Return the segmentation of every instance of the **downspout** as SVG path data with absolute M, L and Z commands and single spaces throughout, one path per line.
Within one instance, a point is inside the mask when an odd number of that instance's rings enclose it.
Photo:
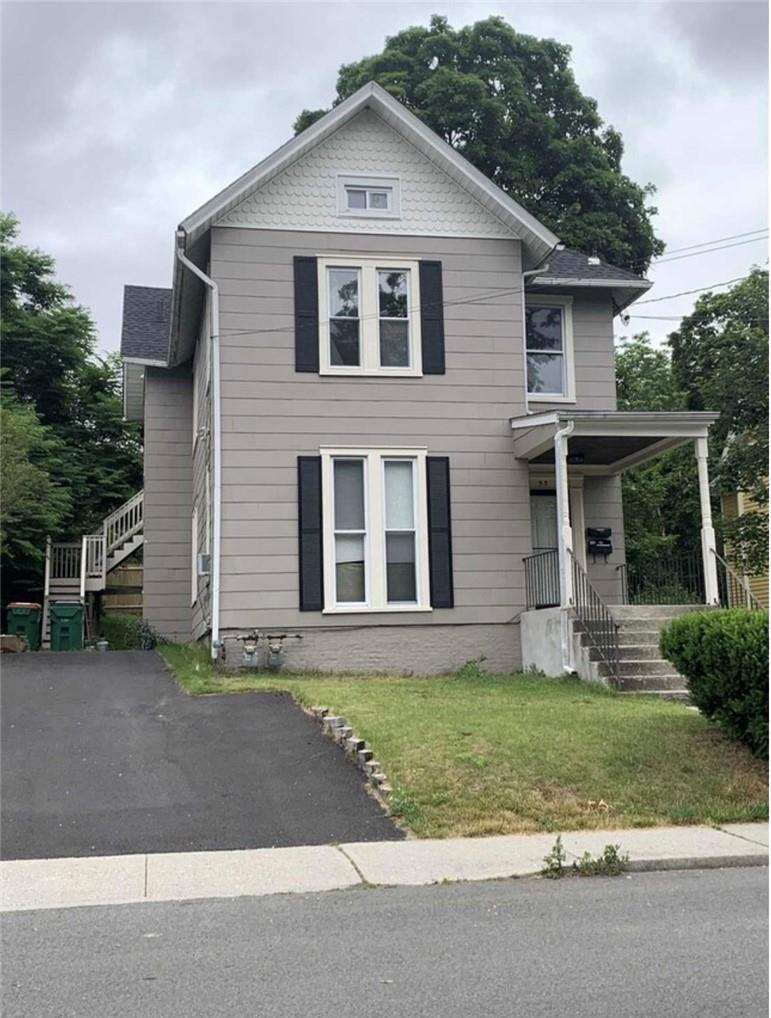
M 532 270 L 522 271 L 520 292 L 521 298 L 522 328 L 522 344 L 523 360 L 525 372 L 524 385 L 524 402 L 526 415 L 530 413 L 528 395 L 527 364 L 526 312 L 526 293 L 525 288 L 527 279 L 549 271 L 549 261 Z M 552 252 L 550 251 L 548 258 Z
M 221 397 L 219 338 L 219 292 L 217 284 L 184 254 L 185 231 L 180 228 L 176 234 L 176 256 L 180 263 L 195 275 L 211 291 L 211 324 L 210 335 L 211 357 L 212 418 L 211 427 L 212 463 L 212 549 L 211 572 L 211 659 L 216 661 L 220 653 L 220 566 L 221 532 Z
M 576 674 L 573 660 L 568 612 L 572 594 L 572 564 L 568 551 L 564 523 L 569 517 L 569 490 L 567 480 L 566 442 L 574 429 L 574 421 L 569 421 L 564 427 L 556 431 L 554 437 L 555 469 L 558 525 L 558 557 L 560 600 L 561 652 L 563 671 L 568 674 Z

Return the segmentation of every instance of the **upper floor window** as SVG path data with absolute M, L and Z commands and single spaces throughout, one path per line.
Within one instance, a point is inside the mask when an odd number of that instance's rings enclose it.
M 338 215 L 380 218 L 400 218 L 400 180 L 395 177 L 372 177 L 360 175 L 339 175 L 337 179 Z
M 378 259 L 346 259 L 318 258 L 320 367 L 321 374 L 407 375 L 416 377 L 422 373 L 420 331 L 419 263 L 406 260 Z
M 559 402 L 573 402 L 575 397 L 572 327 L 572 301 L 570 297 L 536 297 L 527 301 L 526 314 L 526 348 L 528 393 L 530 401 Z

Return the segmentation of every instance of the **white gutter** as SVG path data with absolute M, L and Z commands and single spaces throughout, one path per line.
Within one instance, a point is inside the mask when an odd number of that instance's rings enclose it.
M 212 549 L 211 572 L 211 656 L 214 661 L 218 658 L 220 646 L 220 561 L 221 539 L 221 400 L 219 334 L 219 292 L 217 284 L 184 254 L 185 232 L 181 227 L 176 234 L 176 256 L 179 262 L 192 272 L 211 291 L 211 325 L 210 336 L 211 358 L 212 416 L 211 430 L 212 452 Z
M 573 663 L 568 614 L 572 595 L 572 564 L 568 551 L 568 542 L 570 529 L 569 516 L 569 491 L 567 473 L 567 441 L 574 428 L 574 421 L 570 420 L 563 428 L 555 432 L 554 439 L 557 510 L 558 567 L 559 571 L 561 630 L 561 652 L 563 671 L 568 674 L 575 674 L 576 670 Z M 572 551 L 572 534 L 570 535 L 570 545 Z

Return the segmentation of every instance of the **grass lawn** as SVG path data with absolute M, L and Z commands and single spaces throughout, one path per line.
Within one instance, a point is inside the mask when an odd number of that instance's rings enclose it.
M 169 645 L 159 649 L 183 688 L 194 694 L 285 688 L 303 705 L 324 704 L 346 717 L 358 735 L 369 742 L 395 790 L 389 806 L 419 838 L 606 827 L 627 827 L 682 823 L 718 823 L 767 819 L 767 766 L 684 705 L 649 697 L 627 697 L 571 679 L 549 679 L 524 675 L 492 676 L 470 669 L 444 677 L 333 676 L 252 674 L 227 677 L 216 674 L 201 648 Z

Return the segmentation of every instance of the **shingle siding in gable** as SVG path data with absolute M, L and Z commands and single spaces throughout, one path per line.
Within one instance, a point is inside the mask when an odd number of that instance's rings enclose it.
M 288 230 L 317 230 L 384 235 L 395 234 L 464 236 L 508 238 L 512 234 L 503 224 L 371 111 L 365 111 L 222 218 L 220 226 L 242 226 Z M 401 180 L 401 219 L 340 218 L 337 213 L 337 174 L 369 174 L 375 176 L 399 176 Z

